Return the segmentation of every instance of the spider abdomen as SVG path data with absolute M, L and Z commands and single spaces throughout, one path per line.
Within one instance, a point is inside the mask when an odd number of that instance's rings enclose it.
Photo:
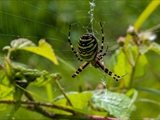
M 91 34 L 83 34 L 85 35 L 81 36 L 78 42 L 78 50 L 79 54 L 81 57 L 82 58 L 86 61 L 90 62 L 91 61 L 95 59 L 97 53 L 98 47 L 98 43 L 96 38 Z

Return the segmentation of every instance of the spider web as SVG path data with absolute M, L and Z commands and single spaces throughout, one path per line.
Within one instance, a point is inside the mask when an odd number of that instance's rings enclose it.
M 78 1 L 70 0 L 43 0 L 39 1 L 25 0 L 0 0 L 0 46 L 1 50 L 4 46 L 9 45 L 12 40 L 19 38 L 26 38 L 31 40 L 37 44 L 39 39 L 43 38 L 52 45 L 56 55 L 65 61 L 76 69 L 83 63 L 78 61 L 73 54 L 67 40 L 69 23 L 72 25 L 71 34 L 71 41 L 75 48 L 77 48 L 77 42 L 80 36 L 87 32 L 93 33 L 99 40 L 101 43 L 101 32 L 99 22 L 102 22 L 103 27 L 105 35 L 105 39 L 104 50 L 109 45 L 109 50 L 108 55 L 104 59 L 105 64 L 108 68 L 112 70 L 113 65 L 109 63 L 112 61 L 111 55 L 117 47 L 116 41 L 118 37 L 126 34 L 126 30 L 129 24 L 133 24 L 140 14 L 148 4 L 150 1 L 147 0 L 143 1 L 129 1 L 125 0 L 121 1 L 103 0 L 100 1 L 96 0 L 76 0 Z M 47 70 L 54 73 L 57 72 L 62 73 L 63 80 L 62 78 L 61 82 L 62 87 L 63 85 L 66 91 L 72 91 L 77 90 L 80 83 L 77 79 L 72 79 L 71 77 L 74 72 L 73 70 L 68 68 L 62 63 L 58 66 L 54 65 L 49 61 L 40 57 L 26 53 L 17 52 L 12 56 L 14 60 L 20 61 L 25 64 L 29 64 L 32 68 L 36 68 L 42 70 L 46 69 Z M 81 73 L 80 73 L 83 80 L 90 85 L 95 89 L 97 84 L 102 83 L 107 87 L 108 82 L 107 79 L 111 79 L 104 72 L 93 68 L 94 67 L 88 67 Z M 148 28 L 159 23 L 154 19 L 155 17 L 153 15 L 152 23 L 146 22 L 143 27 Z M 54 86 L 53 94 L 58 94 L 59 90 Z M 150 107 L 150 109 L 146 115 L 150 112 L 153 112 L 154 107 Z M 160 16 L 160 11 L 158 10 L 155 12 Z M 17 116 L 22 117 L 19 112 Z M 139 118 L 136 115 L 135 118 Z M 3 59 L 3 57 L 0 58 Z

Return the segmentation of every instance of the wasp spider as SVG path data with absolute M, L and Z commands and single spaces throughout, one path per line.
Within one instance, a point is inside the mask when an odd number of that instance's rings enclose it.
M 75 50 L 72 44 L 70 39 L 70 35 L 71 25 L 69 26 L 68 41 L 72 50 L 72 51 L 78 59 L 79 61 L 83 61 L 83 60 L 85 61 L 72 76 L 74 78 L 84 69 L 89 65 L 89 63 L 96 68 L 100 68 L 106 73 L 111 76 L 111 77 L 117 81 L 121 79 L 125 75 L 121 76 L 117 75 L 112 72 L 107 68 L 104 65 L 103 58 L 106 54 L 108 47 L 107 48 L 105 52 L 103 53 L 102 54 L 104 42 L 104 35 L 103 30 L 101 22 L 100 25 L 102 34 L 102 38 L 101 47 L 99 51 L 98 50 L 98 43 L 96 38 L 93 34 L 89 33 L 87 33 L 80 37 L 79 41 L 78 42 L 78 51 L 75 51 Z

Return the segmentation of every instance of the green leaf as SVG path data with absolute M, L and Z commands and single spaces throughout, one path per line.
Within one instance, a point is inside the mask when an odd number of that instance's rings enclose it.
M 1 68 L 0 73 L 0 100 L 13 100 L 13 95 L 15 88 L 13 85 L 11 85 L 5 70 L 2 70 Z M 2 111 L 6 110 L 8 105 L 6 104 L 0 104 L 0 111 Z
M 129 73 L 125 76 L 124 77 L 122 80 L 124 80 L 125 85 L 126 87 L 129 86 L 130 80 L 129 82 L 130 79 L 131 69 L 132 71 L 131 66 L 127 60 L 126 56 L 122 50 L 118 50 L 116 51 L 117 53 L 117 62 L 114 67 L 114 72 L 119 75 L 121 76 L 127 73 Z
M 39 42 L 39 46 L 37 47 L 25 47 L 21 49 L 26 50 L 32 52 L 36 54 L 38 54 L 52 61 L 53 63 L 58 64 L 58 62 L 53 50 L 51 46 L 52 45 L 50 45 L 43 39 L 42 38 Z
M 153 94 L 160 95 L 160 90 L 153 89 L 151 88 L 139 87 L 135 89 L 137 89 L 138 90 L 148 92 Z
M 4 59 L 5 63 L 6 74 L 8 78 L 10 83 L 13 84 L 15 79 L 15 70 L 14 70 L 12 65 L 11 65 L 10 61 L 7 57 L 3 57 L 6 59 Z
M 0 70 L 0 100 L 13 100 L 14 86 L 10 85 L 10 82 L 6 74 L 6 71 L 4 70 Z
M 114 116 L 118 118 L 129 118 L 130 115 L 133 110 L 135 110 L 135 106 L 133 104 L 131 107 L 132 102 L 131 99 L 124 94 L 120 94 L 104 90 L 98 90 L 94 92 L 93 91 L 92 101 L 96 107 L 102 108 L 107 111 L 109 112 L 109 114 Z
M 108 115 L 107 114 L 107 112 L 102 112 L 96 111 L 89 109 L 90 110 L 86 109 L 88 106 L 88 102 L 90 101 L 92 94 L 91 92 L 84 92 L 80 93 L 76 92 L 70 92 L 66 94 L 68 95 L 67 96 L 71 102 L 73 106 L 74 107 L 68 106 L 68 104 L 66 98 L 62 95 L 58 97 L 54 100 L 54 104 L 56 104 L 67 108 L 79 113 L 91 115 L 104 116 Z M 55 109 L 53 110 L 55 113 L 62 114 L 71 115 L 71 113 L 60 110 Z
M 32 85 L 35 85 L 41 87 L 39 86 L 43 86 L 45 85 L 51 81 L 55 78 L 57 77 L 61 77 L 59 73 L 51 74 L 45 70 L 41 71 L 40 71 L 36 69 L 30 69 L 19 66 L 15 66 L 17 67 L 14 67 L 14 70 L 17 72 L 15 73 L 17 78 L 18 75 L 19 80 L 17 81 L 20 81 L 20 77 L 19 77 L 20 75 L 22 79 L 23 77 L 22 81 L 24 78 L 26 79 L 28 83 L 32 83 Z
M 71 92 L 67 93 L 67 95 L 71 102 L 73 106 L 74 107 L 68 106 L 67 100 L 63 97 L 65 96 L 62 95 L 58 97 L 54 100 L 54 104 L 58 104 L 57 105 L 65 107 L 79 113 L 91 115 L 104 116 L 108 115 L 107 114 L 107 112 L 102 112 L 90 110 L 86 109 L 88 105 L 89 100 L 90 101 L 92 94 L 91 92 L 85 92 L 81 93 L 75 92 Z M 56 113 L 60 114 L 71 115 L 71 113 L 60 110 L 54 109 L 53 111 Z
M 24 50 L 40 55 L 50 60 L 57 65 L 58 65 L 58 62 L 53 49 L 52 49 L 51 45 L 47 43 L 44 39 L 42 39 L 39 41 L 39 45 L 37 46 L 31 41 L 27 39 L 23 38 L 18 38 L 20 39 L 13 40 L 11 43 L 11 47 L 7 46 L 3 48 L 3 50 L 8 49 L 9 51 L 20 50 Z
M 151 50 L 155 52 L 159 55 L 160 55 L 160 45 L 157 43 L 154 42 L 150 45 L 149 50 Z
M 81 93 L 75 92 L 70 92 L 66 94 L 68 95 L 67 96 L 71 102 L 73 106 L 72 110 L 73 109 L 78 110 L 79 112 L 81 111 L 82 113 L 83 109 L 87 107 L 88 103 L 91 98 L 92 94 L 91 92 L 85 92 Z M 62 95 L 58 97 L 54 100 L 54 104 L 55 104 L 66 107 L 68 106 L 68 103 L 66 99 L 63 95 Z M 70 115 L 70 113 L 62 111 L 63 110 L 54 110 L 54 112 L 61 114 L 66 114 Z M 82 111 L 81 110 L 82 108 Z
M 92 93 L 90 92 L 85 92 L 81 93 L 75 92 L 69 92 L 71 93 L 67 93 L 67 95 L 71 102 L 73 106 L 73 107 L 82 109 L 86 107 L 88 105 L 88 101 L 89 101 L 92 95 Z M 68 104 L 66 98 L 63 97 L 65 96 L 60 96 L 54 100 L 55 102 L 53 103 L 58 103 L 60 105 L 67 105 Z
M 145 73 L 145 66 L 148 62 L 148 61 L 145 55 L 140 55 L 140 56 L 136 65 L 134 74 L 134 78 L 140 77 L 144 75 Z
M 145 44 L 141 44 L 139 47 L 139 52 L 143 55 L 148 52 L 149 48 L 149 46 Z
M 155 52 L 160 55 L 160 45 L 157 43 L 153 42 L 149 45 L 145 44 L 141 44 L 139 47 L 139 52 L 143 55 L 149 51 L 150 50 Z
M 155 104 L 157 107 L 157 104 L 160 108 L 160 104 L 159 101 L 157 101 L 150 99 L 143 98 L 139 98 L 138 100 L 137 98 L 137 102 L 143 102 L 144 103 L 145 102 Z
M 129 97 L 133 96 L 132 97 L 129 107 L 130 105 L 130 109 L 136 100 L 138 95 L 138 91 L 135 89 L 133 88 L 131 89 L 128 91 L 127 91 L 126 95 Z

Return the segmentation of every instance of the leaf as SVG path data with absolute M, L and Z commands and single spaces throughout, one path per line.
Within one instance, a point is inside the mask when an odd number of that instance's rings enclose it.
M 130 107 L 133 105 L 136 100 L 138 95 L 138 91 L 135 89 L 133 88 L 129 90 L 129 92 L 128 90 L 126 94 L 129 98 L 129 95 L 131 97 L 132 96 L 131 102 L 130 103 Z
M 29 69 L 19 66 L 15 66 L 9 62 L 9 61 L 5 56 L 6 70 L 6 75 L 8 79 L 7 78 L 9 86 L 10 84 L 14 86 L 14 91 L 12 93 L 13 98 L 14 96 L 14 100 L 16 100 L 15 109 L 16 107 L 15 111 L 16 110 L 20 107 L 20 101 L 23 94 L 26 89 L 26 88 L 30 83 L 34 83 L 33 84 L 41 86 L 47 83 L 48 83 L 56 77 L 60 77 L 60 75 L 58 74 L 50 74 L 46 71 L 40 71 L 36 69 Z M 6 86 L 1 86 L 1 88 L 3 88 Z M 8 92 L 1 91 L 5 93 L 2 94 L 7 93 Z M 3 97 L 5 95 L 1 96 Z M 8 90 L 9 92 L 9 87 Z
M 155 52 L 160 55 L 160 45 L 157 43 L 153 42 L 149 45 L 145 44 L 141 44 L 139 47 L 139 52 L 143 55 L 149 51 L 150 50 Z
M 10 46 L 6 46 L 2 49 L 5 50 L 7 49 L 11 51 L 18 50 L 24 50 L 40 55 L 50 60 L 57 65 L 58 65 L 58 62 L 53 49 L 52 49 L 51 45 L 47 43 L 44 39 L 42 39 L 39 41 L 39 45 L 37 46 L 31 41 L 25 38 L 18 38 L 20 39 L 13 40 L 11 43 L 11 48 Z
M 10 82 L 8 78 L 5 70 L 0 70 L 0 100 L 13 100 L 13 94 L 15 89 L 13 85 L 10 85 Z M 0 111 L 2 111 L 6 110 L 8 105 L 6 104 L 0 104 Z
M 4 46 L 2 50 L 7 50 L 12 48 L 9 46 L 5 46 L 5 48 Z
M 41 71 L 40 71 L 36 69 L 31 69 L 25 68 L 21 66 L 16 66 L 17 67 L 14 67 L 15 72 L 16 70 L 16 77 L 17 77 L 19 78 L 18 82 L 19 81 L 21 80 L 19 76 L 21 76 L 21 78 L 24 78 L 22 80 L 25 78 L 30 85 L 31 82 L 33 86 L 34 85 L 41 87 L 39 86 L 43 86 L 45 85 L 51 81 L 55 78 L 57 77 L 61 77 L 59 73 L 51 74 L 45 70 Z
M 131 66 L 127 60 L 127 59 L 123 51 L 121 50 L 117 50 L 117 55 L 118 53 L 117 58 L 117 62 L 114 67 L 114 72 L 119 75 L 121 76 L 127 73 L 129 73 L 125 76 L 124 77 L 123 79 L 126 87 L 129 86 L 130 80 L 129 82 L 130 78 L 130 75 L 132 71 L 130 70 L 132 70 L 131 67 Z
M 4 70 L 0 70 L 0 100 L 13 100 L 13 98 L 14 86 L 10 85 L 10 82 L 6 74 L 6 71 Z
M 71 92 L 73 93 L 68 93 L 67 95 L 71 102 L 73 106 L 73 107 L 83 109 L 81 108 L 85 108 L 88 104 L 88 100 L 89 101 L 92 95 L 92 93 L 90 92 L 85 92 L 81 93 L 75 92 Z M 60 105 L 67 105 L 67 101 L 66 98 L 62 97 L 64 96 L 60 96 L 54 100 L 55 102 L 53 103 L 58 103 Z M 56 100 L 57 99 L 59 100 Z
M 25 47 L 21 49 L 26 50 L 32 52 L 36 54 L 38 54 L 44 57 L 45 57 L 50 60 L 57 65 L 58 63 L 57 59 L 51 46 L 52 45 L 50 45 L 43 39 L 42 38 L 39 42 L 39 46 L 37 47 Z
M 15 101 L 16 99 L 16 102 L 15 107 L 12 111 L 13 114 L 17 109 L 18 111 L 18 109 L 20 106 L 20 100 L 23 94 L 23 90 L 17 87 L 16 88 L 16 84 L 18 84 L 19 80 L 22 85 L 21 81 L 22 79 L 23 78 L 19 79 L 21 77 L 16 77 L 19 76 L 21 73 L 19 73 L 20 72 L 15 69 L 15 68 L 10 62 L 6 56 L 5 59 L 6 71 L 6 75 L 8 79 L 8 81 L 7 81 L 9 86 L 8 87 L 11 85 L 14 86 L 14 92 L 11 93 L 13 93 L 12 96 L 14 99 Z M 29 84 L 25 83 L 25 87 Z M 6 93 L 8 93 L 7 91 Z M 17 74 L 18 72 L 18 75 Z
M 158 90 L 150 88 L 141 87 L 137 87 L 136 89 L 142 91 L 148 92 L 153 94 L 160 95 L 160 90 Z
M 5 66 L 6 72 L 6 74 L 8 78 L 10 83 L 13 84 L 14 83 L 15 75 L 15 71 L 12 66 L 10 62 L 7 57 L 4 57 Z
M 122 50 L 118 50 L 117 61 L 116 65 L 114 67 L 114 72 L 118 74 L 119 72 L 120 74 L 118 75 L 122 75 L 125 73 L 123 72 L 128 73 L 123 79 L 124 79 L 125 86 L 128 87 L 130 85 L 131 79 L 132 69 L 133 71 L 132 66 L 136 66 L 134 72 L 134 78 L 132 80 L 138 77 L 140 77 L 144 75 L 145 73 L 145 66 L 148 62 L 148 61 L 145 55 L 144 54 L 138 55 L 139 54 L 138 51 L 138 47 L 134 45 L 128 45 L 128 49 L 127 47 L 124 51 Z M 141 53 L 145 53 L 149 50 L 145 50 L 149 48 L 147 48 L 142 49 L 141 47 Z M 139 56 L 138 60 L 137 62 L 137 58 Z
M 120 94 L 104 90 L 98 90 L 94 92 L 93 91 L 92 101 L 94 105 L 100 108 L 102 108 L 107 111 L 110 113 L 108 114 L 115 116 L 113 117 L 121 118 L 125 118 L 125 119 L 129 118 L 130 115 L 133 110 L 135 110 L 135 105 L 130 106 L 132 105 L 130 104 L 132 104 L 131 99 L 124 94 Z
M 148 52 L 149 48 L 148 45 L 144 44 L 141 44 L 139 47 L 139 52 L 143 55 Z
M 80 113 L 80 111 L 82 112 L 83 110 L 81 111 L 80 109 L 85 109 L 83 108 L 87 107 L 88 103 L 91 98 L 92 94 L 91 92 L 85 92 L 81 93 L 75 92 L 69 92 L 71 93 L 67 93 L 67 96 L 71 102 L 73 106 L 72 110 L 73 109 L 78 110 Z M 56 104 L 62 106 L 68 106 L 68 103 L 65 97 L 63 95 L 58 97 L 54 100 L 54 104 Z M 62 114 L 70 114 L 70 113 L 62 111 L 63 110 L 54 110 L 54 112 Z
M 150 45 L 149 50 L 151 50 L 155 52 L 159 55 L 160 55 L 160 45 L 157 43 L 154 42 Z
M 160 105 L 159 101 L 156 101 L 152 99 L 140 98 L 136 100 L 138 101 L 136 102 L 143 102 L 144 103 L 145 102 L 154 104 L 159 107 L 160 107 Z
M 16 39 L 11 42 L 11 47 L 15 49 L 19 49 L 25 47 L 36 46 L 33 42 L 25 38 L 18 38 L 20 39 Z
M 134 74 L 134 78 L 140 77 L 144 75 L 145 73 L 145 66 L 148 62 L 148 61 L 145 55 L 140 55 L 140 56 L 136 65 Z
M 89 91 L 80 93 L 76 92 L 71 92 L 67 93 L 67 96 L 70 100 L 73 106 L 74 107 L 68 106 L 68 104 L 66 98 L 65 99 L 63 95 L 62 95 L 58 97 L 54 100 L 54 104 L 56 104 L 64 107 L 75 111 L 76 112 L 89 115 L 105 116 L 107 115 L 107 112 L 104 112 L 94 111 L 90 109 L 89 110 L 85 108 L 89 107 L 88 106 L 88 102 L 90 101 L 92 94 L 92 92 L 88 92 Z M 72 115 L 71 114 L 71 113 L 60 110 L 54 109 L 54 112 L 60 114 Z

